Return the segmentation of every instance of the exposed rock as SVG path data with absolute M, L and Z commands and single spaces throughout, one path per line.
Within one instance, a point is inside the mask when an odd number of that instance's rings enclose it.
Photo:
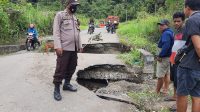
M 93 41 L 103 41 L 102 37 L 101 32 L 100 33 L 89 38 L 88 41 L 90 43 Z
M 119 43 L 98 43 L 94 44 L 86 44 L 82 45 L 84 46 L 84 53 L 90 53 L 105 54 L 116 54 L 124 52 L 126 52 L 130 51 L 130 48 L 125 46 L 126 45 L 123 45 Z
M 107 87 L 98 89 L 96 92 L 98 94 L 108 94 L 118 96 L 123 95 L 128 93 L 126 92 L 129 92 L 134 91 L 139 92 L 143 90 L 143 86 L 139 84 L 127 82 L 128 81 L 119 81 L 110 83 L 109 84 Z
M 137 72 L 135 71 L 128 71 L 127 67 L 123 65 L 111 65 L 106 64 L 102 65 L 99 65 L 91 66 L 87 68 L 86 68 L 83 70 L 78 71 L 77 75 L 79 79 L 105 79 L 110 81 L 125 80 L 137 83 L 142 83 L 144 80 L 145 75 L 144 77 L 142 74 L 137 74 Z
M 134 105 L 135 107 L 139 108 L 139 105 L 137 103 L 133 102 L 132 97 L 131 99 L 128 95 L 127 96 L 128 92 L 133 91 L 142 91 L 142 86 L 138 84 L 132 83 L 125 81 L 119 81 L 110 83 L 109 84 L 107 87 L 101 88 L 96 91 L 96 95 L 102 98 L 110 100 L 118 101 L 123 102 L 125 103 Z M 133 112 L 141 112 L 137 109 L 137 110 Z
M 143 69 L 143 73 L 145 73 L 149 74 L 149 73 L 153 74 L 154 72 L 154 56 L 149 52 L 143 49 L 139 49 L 139 50 L 141 53 L 144 65 Z
M 98 89 L 108 86 L 108 81 L 106 80 L 96 80 L 98 79 L 93 80 L 89 79 L 91 80 L 81 79 L 77 79 L 77 82 L 81 85 L 87 88 L 92 91 L 96 92 Z
M 175 102 L 165 102 L 163 99 L 163 97 L 160 97 L 154 94 L 153 92 L 155 88 L 155 85 L 156 81 L 152 80 L 147 82 L 146 82 L 143 84 L 137 84 L 125 81 L 122 81 L 112 82 L 106 87 L 98 89 L 95 93 L 98 96 L 105 99 L 112 100 L 134 105 L 135 107 L 141 111 L 143 110 L 146 112 L 154 112 L 152 111 L 159 112 L 164 108 L 168 108 L 175 104 Z M 128 95 L 130 92 L 133 96 L 135 94 L 136 96 L 136 98 L 133 97 L 133 98 Z

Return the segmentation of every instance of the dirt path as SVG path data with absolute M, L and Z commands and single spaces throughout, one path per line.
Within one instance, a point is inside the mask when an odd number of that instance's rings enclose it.
M 95 35 L 101 33 L 103 41 L 99 41 L 97 42 L 93 41 L 90 43 L 119 43 L 119 39 L 116 34 L 106 33 L 108 32 L 104 29 L 100 28 L 96 28 L 94 34 L 91 35 L 87 34 L 87 31 L 83 31 L 81 32 L 82 36 L 81 34 L 82 42 L 82 44 L 88 44 L 88 40 L 90 37 Z
M 54 101 L 52 93 L 53 93 L 53 89 L 52 78 L 55 69 L 56 57 L 53 53 L 49 55 L 40 53 L 22 51 L 18 53 L 6 56 L 1 56 L 0 59 L 0 93 L 0 112 L 133 112 L 137 112 L 137 110 L 134 106 L 123 103 L 113 101 L 109 101 L 98 98 L 93 92 L 79 85 L 76 81 L 76 76 L 75 74 L 72 80 L 72 83 L 78 86 L 78 93 L 64 92 L 62 90 L 63 101 L 59 102 Z M 112 54 L 79 54 L 79 63 L 77 69 L 82 69 L 95 64 L 123 64 L 120 60 L 116 59 L 116 55 Z M 116 35 L 107 34 L 103 33 L 103 35 L 107 35 L 109 41 L 116 40 L 116 36 Z M 83 39 L 88 37 L 87 36 L 86 32 L 82 32 Z M 103 30 L 98 30 L 99 31 L 105 31 Z M 115 38 L 110 38 L 114 36 Z

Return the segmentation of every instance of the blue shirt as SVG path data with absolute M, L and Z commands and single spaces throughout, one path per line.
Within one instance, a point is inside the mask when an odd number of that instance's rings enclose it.
M 34 28 L 29 28 L 28 31 L 28 33 L 33 33 L 34 40 L 35 39 L 36 39 L 38 35 L 37 30 Z
M 172 48 L 174 43 L 174 32 L 169 28 L 168 28 L 164 30 L 160 38 L 158 45 L 159 48 L 161 48 L 161 52 L 159 53 L 159 57 L 162 57 L 160 58 L 165 57 L 170 57 L 172 52 Z

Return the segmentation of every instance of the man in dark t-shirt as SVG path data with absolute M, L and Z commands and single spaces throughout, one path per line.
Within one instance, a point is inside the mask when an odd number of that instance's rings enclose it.
M 185 7 L 184 12 L 186 16 L 189 16 L 189 18 L 186 23 L 185 26 L 184 35 L 182 36 L 185 36 L 189 38 L 186 43 L 188 50 L 187 48 L 187 53 L 181 61 L 178 68 L 177 77 L 177 112 L 186 112 L 187 110 L 187 96 L 190 95 L 192 99 L 192 112 L 200 112 L 200 0 L 186 0 L 185 3 Z

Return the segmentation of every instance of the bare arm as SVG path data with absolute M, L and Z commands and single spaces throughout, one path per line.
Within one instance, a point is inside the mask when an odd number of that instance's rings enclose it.
M 200 59 L 200 35 L 193 35 L 192 37 L 192 41 L 195 49 L 197 53 L 197 54 L 199 57 Z

